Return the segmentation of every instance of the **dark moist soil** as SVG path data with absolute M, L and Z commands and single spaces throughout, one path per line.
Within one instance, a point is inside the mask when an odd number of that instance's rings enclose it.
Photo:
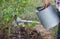
M 9 36 L 8 37 L 8 33 L 4 30 L 8 30 L 8 28 L 1 30 L 0 28 L 0 39 L 56 39 L 56 37 L 57 36 L 53 35 L 54 34 L 50 32 L 52 31 L 46 30 L 40 25 L 36 25 L 36 26 L 32 28 L 20 27 L 13 27 L 11 28 L 11 32 Z
M 13 29 L 12 33 L 11 31 L 10 39 L 42 39 L 41 34 L 40 36 L 40 32 L 39 34 L 36 30 L 29 29 L 31 28 L 19 27 L 21 28 L 17 28 Z

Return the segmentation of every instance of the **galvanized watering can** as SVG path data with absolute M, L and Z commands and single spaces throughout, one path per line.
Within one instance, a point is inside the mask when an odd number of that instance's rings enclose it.
M 47 29 L 49 29 L 57 25 L 58 25 L 59 21 L 58 15 L 57 14 L 54 10 L 52 6 L 53 5 L 50 5 L 46 8 L 42 7 L 38 7 L 36 11 L 38 17 L 42 25 Z

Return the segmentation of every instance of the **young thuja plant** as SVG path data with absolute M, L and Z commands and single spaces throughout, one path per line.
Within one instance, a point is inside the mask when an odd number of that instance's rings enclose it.
M 31 1 L 29 0 L 8 0 L 10 1 L 6 0 L 4 0 L 0 1 L 0 2 L 4 2 L 0 4 L 4 4 L 1 6 L 0 6 L 3 10 L 2 11 L 3 15 L 2 18 L 3 22 L 8 23 L 11 19 L 13 14 L 14 15 L 15 14 L 19 16 L 19 14 L 24 13 L 24 9 L 26 5 Z

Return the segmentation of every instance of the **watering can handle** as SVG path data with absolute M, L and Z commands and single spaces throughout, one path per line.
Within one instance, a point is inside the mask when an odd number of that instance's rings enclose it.
M 43 5 L 46 9 L 50 4 L 50 0 L 44 0 L 44 3 Z M 43 3 L 43 0 L 42 1 Z
M 49 6 L 50 6 L 50 1 L 44 0 L 45 1 L 42 0 L 43 5 L 41 7 L 37 7 L 38 12 L 39 11 L 42 11 L 43 10 Z M 46 4 L 46 2 L 47 2 L 47 3 Z

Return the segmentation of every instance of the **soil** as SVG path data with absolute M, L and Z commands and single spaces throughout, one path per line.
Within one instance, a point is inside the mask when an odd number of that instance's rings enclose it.
M 13 39 L 42 39 L 41 34 L 39 33 L 35 30 L 30 29 L 30 28 L 21 27 L 17 29 L 15 27 L 15 31 L 14 29 L 13 32 L 11 34 L 10 38 Z
M 11 29 L 12 31 L 10 34 L 9 38 L 12 39 L 56 39 L 53 34 L 51 30 L 46 30 L 45 27 L 44 29 L 42 25 L 36 25 L 36 26 L 32 28 L 20 27 L 15 27 Z M 4 39 L 8 39 L 8 37 L 5 33 L 5 31 L 4 30 L 0 30 L 0 39 Z M 7 37 L 7 38 L 6 38 L 6 37 Z

